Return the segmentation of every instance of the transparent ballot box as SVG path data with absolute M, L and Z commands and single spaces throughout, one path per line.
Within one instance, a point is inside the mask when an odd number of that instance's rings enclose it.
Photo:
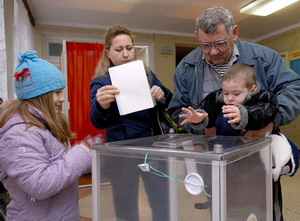
M 99 144 L 92 146 L 93 152 L 92 180 L 93 186 L 93 220 L 110 221 L 165 221 L 243 221 L 272 220 L 272 182 L 271 138 L 267 137 L 258 138 L 242 137 L 193 135 L 187 134 L 170 134 L 115 142 Z

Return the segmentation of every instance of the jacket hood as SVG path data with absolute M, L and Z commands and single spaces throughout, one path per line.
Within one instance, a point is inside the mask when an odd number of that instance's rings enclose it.
M 3 127 L 0 128 L 0 140 L 6 132 L 16 125 L 22 124 L 26 124 L 26 123 L 22 117 L 18 114 L 12 114 L 11 116 Z M 29 111 L 36 117 L 40 119 L 43 119 L 42 115 L 37 109 L 33 108 L 29 108 Z

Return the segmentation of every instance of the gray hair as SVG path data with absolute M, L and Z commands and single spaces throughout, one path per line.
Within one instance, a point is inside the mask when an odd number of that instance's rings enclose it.
M 214 8 L 209 8 L 204 11 L 196 20 L 196 31 L 200 30 L 207 34 L 213 34 L 217 29 L 220 24 L 225 24 L 227 33 L 229 33 L 231 28 L 234 24 L 233 16 L 231 12 L 228 10 L 222 7 L 212 7 Z

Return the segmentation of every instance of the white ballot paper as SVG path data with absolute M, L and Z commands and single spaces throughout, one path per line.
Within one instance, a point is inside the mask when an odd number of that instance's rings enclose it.
M 120 115 L 125 115 L 134 112 L 146 109 L 153 108 L 155 104 L 155 100 L 151 97 L 150 88 L 147 78 L 143 62 L 140 60 L 135 61 L 131 62 L 121 65 L 109 68 L 109 72 L 112 83 L 112 85 L 116 86 L 120 92 L 120 93 L 116 95 L 116 100 Z

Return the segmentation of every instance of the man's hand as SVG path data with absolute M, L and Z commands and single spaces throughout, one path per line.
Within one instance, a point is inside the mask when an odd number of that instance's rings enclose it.
M 266 127 L 259 130 L 253 131 L 249 130 L 247 131 L 243 131 L 245 132 L 244 136 L 249 137 L 264 137 L 267 132 L 271 132 L 270 133 L 273 131 L 275 124 L 276 123 L 272 122 L 271 123 L 266 126 Z

